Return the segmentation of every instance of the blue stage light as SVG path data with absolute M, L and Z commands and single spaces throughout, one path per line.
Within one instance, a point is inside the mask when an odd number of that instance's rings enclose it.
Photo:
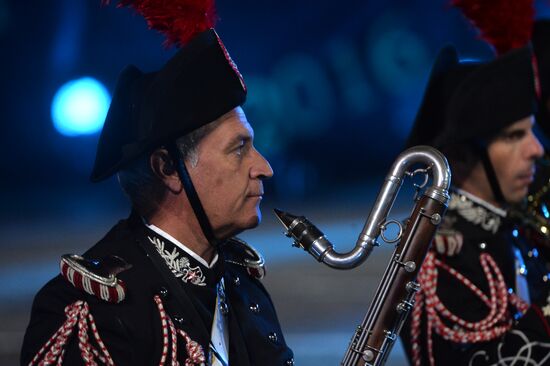
M 98 81 L 89 77 L 84 77 L 66 83 L 58 90 L 53 99 L 51 109 L 51 116 L 56 130 L 63 135 L 68 136 L 74 136 L 92 134 L 101 130 L 107 113 L 110 102 L 110 95 L 106 88 Z
M 550 218 L 550 213 L 546 204 L 544 203 L 542 203 L 541 206 L 542 212 L 545 218 L 548 219 Z

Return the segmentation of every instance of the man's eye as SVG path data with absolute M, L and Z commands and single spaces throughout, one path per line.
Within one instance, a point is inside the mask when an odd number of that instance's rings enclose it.
M 237 154 L 238 155 L 242 155 L 242 154 L 244 150 L 245 146 L 244 142 L 242 142 L 235 150 L 235 151 Z
M 504 138 L 505 137 L 508 140 L 518 140 L 525 136 L 525 132 L 523 131 L 512 131 L 512 132 L 505 134 Z
M 505 133 L 504 132 L 501 136 L 502 139 L 506 141 L 517 141 L 521 139 L 525 136 L 526 132 L 521 130 L 514 130 L 516 131 L 512 131 Z

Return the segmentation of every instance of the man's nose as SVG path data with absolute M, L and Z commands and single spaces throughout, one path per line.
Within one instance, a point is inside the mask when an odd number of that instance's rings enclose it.
M 530 131 L 530 138 L 527 142 L 528 157 L 531 159 L 536 159 L 541 158 L 544 154 L 544 149 L 542 145 L 539 140 L 533 132 L 534 131 Z
M 254 148 L 255 160 L 251 170 L 251 178 L 267 179 L 272 177 L 274 173 L 272 168 L 267 160 L 259 151 Z

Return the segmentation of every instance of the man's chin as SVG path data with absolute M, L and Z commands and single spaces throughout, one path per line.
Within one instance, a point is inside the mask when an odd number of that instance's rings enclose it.
M 246 220 L 240 225 L 239 226 L 238 233 L 251 229 L 255 228 L 260 224 L 261 220 L 261 216 L 254 216 Z
M 260 209 L 259 206 L 257 206 L 251 215 L 247 222 L 249 225 L 248 229 L 254 228 L 258 226 L 261 222 L 262 218 L 262 214 Z
M 254 228 L 258 226 L 260 224 L 261 220 L 261 214 L 260 214 L 253 217 L 248 221 L 248 225 L 246 229 L 245 230 Z
M 526 198 L 528 194 L 528 188 L 521 188 L 523 189 L 519 189 L 508 197 L 507 197 L 506 201 L 510 204 L 519 204 L 523 202 Z
M 254 228 L 258 226 L 261 220 L 261 215 L 255 215 L 248 218 L 238 222 L 234 222 L 224 227 L 218 227 L 215 231 L 215 235 L 218 240 L 224 240 L 234 236 L 238 235 L 244 231 Z

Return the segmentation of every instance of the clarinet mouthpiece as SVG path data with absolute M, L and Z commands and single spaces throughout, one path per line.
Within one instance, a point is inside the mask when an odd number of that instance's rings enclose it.
M 294 221 L 299 218 L 299 217 L 275 208 L 274 211 L 277 217 L 281 223 L 284 227 L 286 231 L 285 235 L 288 237 L 291 237 L 291 232 L 290 234 L 289 229 Z
M 321 261 L 326 251 L 332 249 L 332 245 L 326 238 L 322 231 L 303 216 L 297 216 L 274 208 L 274 211 L 279 220 L 286 229 L 285 235 L 293 239 L 294 243 L 293 246 L 301 248 L 307 251 L 319 261 Z

